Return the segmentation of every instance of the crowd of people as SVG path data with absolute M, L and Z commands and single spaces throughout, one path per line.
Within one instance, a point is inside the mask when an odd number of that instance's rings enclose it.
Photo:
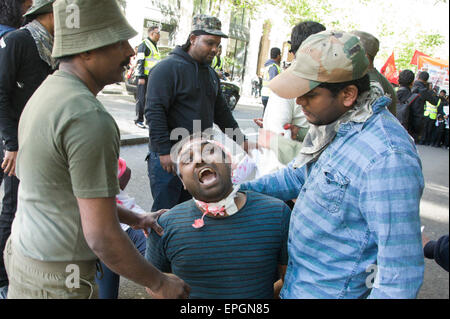
M 115 0 L 34 0 L 0 0 L 0 70 L 0 127 L 3 154 L 2 169 L 5 190 L 0 223 L 0 297 L 11 299 L 34 298 L 117 298 L 121 275 L 144 287 L 152 298 L 272 298 L 295 299 L 416 298 L 424 281 L 424 256 L 435 259 L 448 272 L 448 235 L 434 242 L 421 235 L 420 202 L 424 187 L 421 161 L 414 141 L 428 144 L 448 138 L 448 97 L 437 97 L 428 84 L 428 74 L 421 71 L 416 82 L 407 69 L 400 74 L 401 86 L 397 92 L 372 65 L 380 43 L 373 35 L 362 31 L 333 31 L 314 21 L 300 22 L 293 28 L 290 41 L 294 62 L 286 71 L 280 68 L 280 49 L 273 49 L 262 80 L 262 98 L 265 102 L 264 117 L 256 122 L 261 126 L 257 144 L 248 141 L 223 98 L 219 84 L 223 63 L 219 58 L 221 39 L 227 38 L 217 17 L 203 14 L 195 15 L 187 40 L 162 60 L 157 47 L 160 31 L 153 26 L 136 53 L 127 41 L 138 34 L 128 23 Z M 132 173 L 120 155 L 120 134 L 117 124 L 96 96 L 104 86 L 121 81 L 131 58 L 136 55 L 138 86 L 135 125 L 149 129 L 149 151 L 146 159 L 153 204 L 150 212 L 145 212 L 125 190 Z M 74 5 L 82 18 L 75 29 L 69 16 Z M 370 269 L 375 269 L 376 275 L 370 280 Z M 440 130 L 447 120 L 447 132 Z

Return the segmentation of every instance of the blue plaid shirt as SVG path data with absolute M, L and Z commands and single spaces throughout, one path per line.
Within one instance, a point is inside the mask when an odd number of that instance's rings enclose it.
M 291 218 L 288 243 L 289 261 L 284 285 L 280 296 L 287 299 L 302 298 L 415 298 L 423 282 L 424 264 L 420 227 L 419 206 L 424 186 L 420 159 L 412 140 L 396 119 L 386 108 L 390 100 L 383 96 L 375 102 L 373 107 L 374 113 L 365 123 L 349 123 L 341 125 L 338 134 L 316 162 L 296 169 L 291 164 L 286 169 L 242 185 L 242 189 L 249 189 L 276 197 L 283 200 L 297 199 Z

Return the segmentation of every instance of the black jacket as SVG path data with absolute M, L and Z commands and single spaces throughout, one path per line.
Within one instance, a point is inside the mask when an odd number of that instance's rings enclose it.
M 434 259 L 438 265 L 439 265 L 443 268 L 448 272 L 449 270 L 449 235 L 441 237 L 438 241 L 432 241 L 428 242 L 424 249 L 424 256 L 430 259 Z
M 411 106 L 411 122 L 413 132 L 420 132 L 422 126 L 424 114 L 424 108 L 426 101 L 427 101 L 436 106 L 439 100 L 438 96 L 434 94 L 434 92 L 427 87 L 424 83 L 420 81 L 416 81 L 413 86 L 411 93 L 418 93 L 421 95 L 414 102 Z
M 28 100 L 45 79 L 52 71 L 50 66 L 40 58 L 35 42 L 29 31 L 25 29 L 21 29 L 9 33 L 2 39 L 3 43 L 0 46 L 0 133 L 5 145 L 7 151 L 18 151 L 18 142 L 17 138 L 19 118 Z
M 223 132 L 227 128 L 237 129 L 238 126 L 222 95 L 220 88 L 220 82 L 216 72 L 209 65 L 196 62 L 192 57 L 178 46 L 164 59 L 151 69 L 148 80 L 145 111 L 145 115 L 150 127 L 150 150 L 161 155 L 169 154 L 171 148 L 180 138 L 171 141 L 170 134 L 176 128 L 184 128 L 192 135 L 194 129 L 193 120 L 201 120 L 201 131 L 212 127 L 215 122 Z M 242 133 L 238 130 L 239 138 L 243 138 Z

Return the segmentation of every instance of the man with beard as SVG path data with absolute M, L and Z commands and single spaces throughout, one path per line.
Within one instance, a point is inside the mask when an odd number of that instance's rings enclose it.
M 414 144 L 399 122 L 387 109 L 390 99 L 370 89 L 370 81 L 367 72 L 369 63 L 362 45 L 357 36 L 339 31 L 324 31 L 311 36 L 303 42 L 296 55 L 296 63 L 270 82 L 270 88 L 282 98 L 296 98 L 310 126 L 299 154 L 284 170 L 241 185 L 242 189 L 251 190 L 273 196 L 282 200 L 297 199 L 292 213 L 289 235 L 289 262 L 281 297 L 286 299 L 301 298 L 415 298 L 423 282 L 424 264 L 420 226 L 419 206 L 424 186 L 421 163 Z
M 186 43 L 182 47 L 178 46 L 170 53 L 169 57 L 158 63 L 149 74 L 145 115 L 150 127 L 149 131 L 150 135 L 148 161 L 148 173 L 152 195 L 154 202 L 151 210 L 168 209 L 191 198 L 190 194 L 183 189 L 181 182 L 176 175 L 173 163 L 169 154 L 172 146 L 179 141 L 179 136 L 184 136 L 211 128 L 214 123 L 240 144 L 244 143 L 245 138 L 238 126 L 222 95 L 220 88 L 220 81 L 217 74 L 210 65 L 217 53 L 222 38 L 228 37 L 221 31 L 221 23 L 218 18 L 206 15 L 198 15 L 193 18 L 192 30 Z
M 4 253 L 5 263 L 9 280 L 8 298 L 91 298 L 96 296 L 95 276 L 98 258 L 114 272 L 155 291 L 157 297 L 179 298 L 188 296 L 189 287 L 176 276 L 163 274 L 145 260 L 136 249 L 120 226 L 119 221 L 139 229 L 154 226 L 154 214 L 140 215 L 116 206 L 115 196 L 120 192 L 117 174 L 120 141 L 119 130 L 114 120 L 95 96 L 107 85 L 120 81 L 124 70 L 134 52 L 127 40 L 137 34 L 127 22 L 115 0 L 76 0 L 72 1 L 56 0 L 54 4 L 55 26 L 55 39 L 52 56 L 60 60 L 59 70 L 45 80 L 26 105 L 19 124 L 19 150 L 17 158 L 17 175 L 20 180 L 17 214 Z M 68 23 L 75 8 L 82 18 L 76 26 Z
M 181 141 L 172 152 L 179 176 L 185 189 L 193 196 L 192 200 L 180 204 L 160 217 L 159 222 L 164 229 L 164 236 L 151 233 L 147 243 L 146 258 L 163 272 L 170 270 L 188 283 L 192 288 L 190 298 L 252 298 L 265 299 L 278 297 L 287 263 L 287 239 L 289 226 L 290 210 L 284 203 L 274 198 L 249 191 L 239 191 L 239 186 L 232 185 L 232 157 L 229 151 L 219 142 L 206 135 L 195 135 Z
M 0 48 L 0 132 L 2 153 L 3 153 L 1 167 L 4 183 L 4 193 L 0 218 L 0 253 L 4 250 L 7 240 L 11 232 L 11 227 L 17 207 L 17 196 L 19 181 L 15 175 L 16 159 L 19 145 L 17 139 L 19 119 L 26 103 L 48 75 L 56 69 L 57 63 L 51 56 L 53 42 L 54 24 L 52 4 L 55 0 L 37 0 L 30 9 L 26 12 L 25 16 L 30 22 L 21 29 L 10 32 L 1 40 Z M 0 298 L 7 297 L 8 281 L 2 255 L 0 261 Z

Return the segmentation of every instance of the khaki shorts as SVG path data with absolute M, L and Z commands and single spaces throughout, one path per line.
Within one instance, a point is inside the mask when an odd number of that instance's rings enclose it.
M 14 246 L 9 237 L 4 252 L 5 265 L 9 280 L 8 299 L 92 299 L 97 298 L 98 294 L 95 282 L 96 265 L 96 261 L 66 262 L 48 262 L 32 259 L 21 254 Z

